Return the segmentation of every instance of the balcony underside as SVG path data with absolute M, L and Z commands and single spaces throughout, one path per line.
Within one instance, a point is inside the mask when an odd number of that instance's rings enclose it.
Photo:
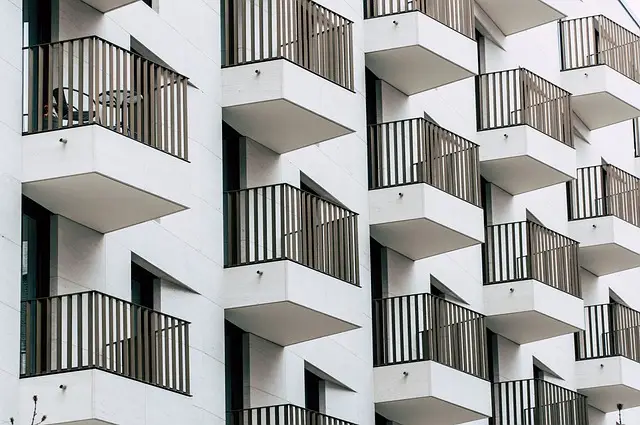
M 359 288 L 355 286 L 291 261 L 281 260 L 266 263 L 240 266 L 224 269 L 224 285 L 225 315 L 227 319 L 246 331 L 283 346 L 294 344 L 359 328 L 352 306 L 357 299 Z
M 579 251 L 579 260 L 582 267 L 597 276 L 602 276 L 634 268 L 640 267 L 640 232 L 639 228 L 616 217 L 607 216 L 569 222 L 569 232 L 571 237 L 580 242 Z
M 223 92 L 223 119 L 242 135 L 248 137 L 278 153 L 284 153 L 337 137 L 352 133 L 358 118 L 355 106 L 356 97 L 354 93 L 334 83 L 284 59 L 229 67 L 222 70 Z
M 573 94 L 571 102 L 574 111 L 589 129 L 593 130 L 632 119 L 640 116 L 640 84 L 634 81 L 605 65 L 564 71 L 561 74 L 563 86 Z
M 407 95 L 411 95 L 473 76 L 477 73 L 477 54 L 474 41 L 469 38 L 418 11 L 379 17 L 365 20 L 365 42 L 366 64 L 374 74 Z
M 515 2 L 512 0 L 476 0 L 478 5 L 486 12 L 505 35 L 509 35 L 523 31 L 551 22 L 556 21 L 567 15 L 554 8 L 553 3 L 557 3 L 557 0 L 522 0 Z
M 584 328 L 583 301 L 576 297 L 537 281 L 531 279 L 521 281 L 484 285 L 485 310 L 487 325 L 491 330 L 518 344 L 524 344 L 573 333 Z
M 606 413 L 617 411 L 616 403 L 622 403 L 626 409 L 640 406 L 640 364 L 634 361 L 621 356 L 583 360 L 576 362 L 577 387 L 579 392 L 587 396 L 588 404 Z
M 478 207 L 426 184 L 417 184 L 373 190 L 369 192 L 371 235 L 384 245 L 414 260 L 420 259 L 476 245 L 484 241 L 482 210 Z
M 24 194 L 53 212 L 100 232 L 106 233 L 175 213 L 186 209 L 185 193 L 188 186 L 188 164 L 184 161 L 97 125 L 81 127 L 29 135 L 23 138 L 23 190 Z M 66 143 L 59 142 L 60 138 L 67 139 Z
M 376 411 L 390 420 L 403 425 L 453 425 L 488 418 L 491 414 L 491 390 L 488 382 L 468 374 L 432 361 L 420 362 L 378 367 L 374 368 L 374 399 Z
M 174 392 L 101 370 L 91 369 L 19 379 L 19 412 L 33 412 L 33 394 L 38 394 L 38 411 L 47 415 L 47 424 L 99 425 L 129 423 L 133 417 L 141 423 L 184 423 L 184 414 L 191 406 L 191 398 Z M 67 385 L 64 391 L 59 388 L 61 384 Z
M 82 0 L 82 1 L 95 9 L 99 10 L 101 12 L 105 13 L 123 6 L 134 3 L 139 0 Z
M 576 153 L 574 149 L 552 138 L 529 126 L 520 126 L 481 131 L 477 133 L 477 142 L 482 147 L 480 151 L 480 161 L 481 173 L 487 180 L 513 195 L 524 193 L 568 181 L 575 177 L 576 163 Z

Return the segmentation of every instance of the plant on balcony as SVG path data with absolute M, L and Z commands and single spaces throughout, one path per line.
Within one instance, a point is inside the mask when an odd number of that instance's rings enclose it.
M 36 423 L 37 411 L 37 407 L 38 397 L 37 395 L 33 395 L 33 400 L 34 404 L 32 416 L 30 425 L 39 425 L 43 423 L 44 423 L 47 418 L 47 416 L 46 415 L 42 415 L 41 419 L 37 422 Z M 15 425 L 15 421 L 13 417 L 9 418 L 9 420 L 10 425 Z

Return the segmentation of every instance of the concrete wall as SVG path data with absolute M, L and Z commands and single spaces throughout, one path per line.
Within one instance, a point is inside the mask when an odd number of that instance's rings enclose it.
M 0 110 L 0 138 L 2 146 L 0 157 L 0 337 L 3 342 L 0 347 L 0 418 L 18 417 L 19 333 L 20 312 L 21 216 L 21 136 L 22 126 L 20 113 L 22 101 L 22 2 L 17 0 L 0 0 L 0 28 L 3 28 L 3 41 L 0 47 L 0 72 L 4 85 Z

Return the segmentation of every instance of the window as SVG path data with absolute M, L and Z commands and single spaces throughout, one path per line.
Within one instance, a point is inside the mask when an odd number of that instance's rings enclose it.
M 47 210 L 30 199 L 23 196 L 22 201 L 22 238 L 21 273 L 21 301 L 50 296 L 50 225 L 51 213 Z M 23 303 L 20 317 L 21 337 L 20 345 L 21 355 L 21 372 L 25 373 L 29 369 L 34 369 L 36 365 L 36 357 L 45 355 L 45 344 L 41 344 L 43 350 L 30 358 L 32 364 L 26 365 L 26 354 L 27 314 Z M 34 338 L 30 345 L 35 347 L 36 327 L 36 311 L 32 310 L 30 316 L 31 317 L 29 334 Z M 45 326 L 47 314 L 42 314 L 43 322 L 40 326 Z
M 375 415 L 375 425 L 391 425 L 392 423 L 392 422 L 383 416 L 377 413 Z
M 488 368 L 489 378 L 490 382 L 494 383 L 499 381 L 499 370 L 498 339 L 497 335 L 489 329 L 487 329 L 487 346 L 488 364 Z
M 373 72 L 366 68 L 365 71 L 365 83 L 366 85 L 365 90 L 366 100 L 366 125 L 378 124 L 378 108 L 380 97 L 380 80 Z
M 370 238 L 370 253 L 371 271 L 372 299 L 374 300 L 383 298 L 387 292 L 386 253 L 385 247 L 372 238 Z
M 154 285 L 155 287 L 157 277 L 142 267 L 132 262 L 131 267 L 131 302 L 149 309 L 154 309 Z
M 478 72 L 481 74 L 486 72 L 486 39 L 482 33 L 476 29 L 475 34 L 477 45 L 478 67 Z
M 226 411 L 240 410 L 244 408 L 244 374 L 245 348 L 245 338 L 246 332 L 225 319 L 225 381 L 226 389 L 225 393 L 226 399 Z M 239 424 L 227 424 L 230 425 L 241 425 Z
M 305 380 L 305 408 L 315 412 L 322 412 L 321 407 L 324 403 L 320 400 L 324 393 L 324 381 L 319 377 L 305 368 L 304 382 Z

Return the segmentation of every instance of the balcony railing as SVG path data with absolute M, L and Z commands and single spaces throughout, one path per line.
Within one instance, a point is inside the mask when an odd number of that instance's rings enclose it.
M 640 227 L 640 179 L 635 176 L 609 164 L 582 168 L 577 170 L 577 179 L 567 182 L 567 188 L 569 220 L 586 219 L 613 215 L 634 225 Z
M 472 39 L 475 38 L 474 0 L 364 0 L 364 7 L 365 19 L 414 11 L 418 11 L 434 19 L 452 29 Z
M 581 287 L 579 279 L 578 254 L 578 242 L 530 221 L 518 222 L 488 226 L 486 230 L 484 249 L 483 253 L 485 265 L 484 269 L 486 285 L 533 279 L 577 297 L 581 297 Z
M 189 339 L 189 322 L 95 291 L 86 292 L 36 299 L 22 302 L 21 321 L 21 377 L 25 378 L 48 374 L 91 369 L 99 369 L 184 394 L 190 393 Z
M 508 425 L 512 424 L 525 425 L 588 425 L 587 406 L 587 398 L 583 395 L 543 380 L 534 379 L 495 383 L 493 387 L 494 408 L 493 417 L 496 425 Z
M 369 159 L 370 189 L 375 189 L 415 183 L 426 183 L 480 207 L 479 146 L 422 118 L 417 118 L 386 123 L 371 125 L 369 129 Z
M 223 29 L 223 48 L 222 59 L 223 67 L 233 66 L 274 59 L 286 59 L 339 85 L 353 91 L 354 87 L 354 79 L 353 22 L 310 0 L 233 0 L 224 0 L 222 21 Z
M 599 65 L 606 65 L 633 80 L 640 83 L 640 37 L 602 15 L 598 15 L 568 20 L 560 21 L 560 33 L 562 70 L 568 70 Z
M 279 405 L 237 410 L 227 412 L 227 420 L 226 425 L 356 425 L 350 422 L 332 417 L 324 414 L 290 404 Z
M 357 214 L 341 206 L 287 184 L 274 185 L 226 192 L 226 212 L 225 217 L 227 233 L 226 256 L 226 266 L 231 267 L 280 260 L 290 260 L 355 285 L 359 285 L 358 242 Z
M 373 300 L 373 321 L 374 367 L 413 362 L 434 361 L 487 380 L 488 372 L 486 340 L 485 316 L 438 297 L 425 293 Z
M 616 303 L 585 306 L 585 320 L 586 330 L 575 333 L 575 340 L 576 360 L 583 360 L 615 356 L 623 356 L 640 363 L 640 312 Z
M 28 134 L 73 127 L 96 124 L 155 148 L 186 160 L 188 156 L 187 78 L 169 69 L 95 36 L 28 47 L 24 49 L 24 106 L 23 133 Z
M 570 94 L 562 89 L 537 75 L 523 68 L 478 75 L 476 78 L 477 118 L 478 131 L 523 125 L 530 126 L 568 146 L 573 147 L 572 130 L 572 120 Z

